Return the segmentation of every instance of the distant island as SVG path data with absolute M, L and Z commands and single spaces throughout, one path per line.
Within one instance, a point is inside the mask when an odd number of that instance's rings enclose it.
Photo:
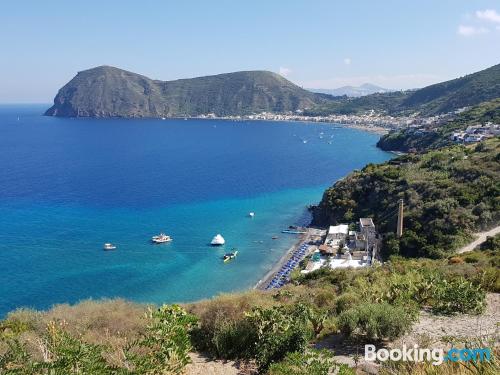
M 46 111 L 45 115 L 67 117 L 192 117 L 207 114 L 218 116 L 239 115 L 261 112 L 281 112 L 294 111 L 311 107 L 325 100 L 321 94 L 316 94 L 303 89 L 277 74 L 266 71 L 244 71 L 196 78 L 167 81 L 154 80 L 147 77 L 110 66 L 102 66 L 80 72 L 60 90 L 54 100 L 54 105 Z

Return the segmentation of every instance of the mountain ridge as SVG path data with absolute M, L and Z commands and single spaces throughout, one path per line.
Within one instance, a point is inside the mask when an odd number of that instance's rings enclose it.
M 364 112 L 372 110 L 393 115 L 416 113 L 426 116 L 455 111 L 462 108 L 476 105 L 500 97 L 500 63 L 488 68 L 457 78 L 428 86 L 415 90 L 396 91 L 385 93 L 378 93 L 356 98 L 333 98 L 330 102 L 321 103 L 307 112 L 308 115 L 349 114 Z
M 294 111 L 311 107 L 325 100 L 321 94 L 315 94 L 301 88 L 276 73 L 265 71 L 243 71 L 167 81 L 155 80 L 139 74 L 110 66 L 101 66 L 78 72 L 76 76 L 60 89 L 54 100 L 54 105 L 46 111 L 44 115 L 70 117 L 162 117 L 197 116 L 212 113 L 218 116 L 241 115 L 267 111 L 272 112 Z
M 368 95 L 376 93 L 383 93 L 395 91 L 388 89 L 369 83 L 365 83 L 358 86 L 347 85 L 333 89 L 319 89 L 309 88 L 308 90 L 313 92 L 336 96 L 359 97 Z

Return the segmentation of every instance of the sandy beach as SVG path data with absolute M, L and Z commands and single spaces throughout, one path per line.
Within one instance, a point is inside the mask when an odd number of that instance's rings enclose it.
M 275 264 L 269 272 L 260 280 L 257 283 L 254 287 L 254 289 L 258 289 L 263 290 L 269 283 L 274 276 L 282 267 L 287 261 L 295 250 L 299 248 L 302 243 L 308 241 L 309 233 L 303 234 L 299 237 L 298 241 L 287 250 L 284 254 Z
M 341 124 L 342 126 L 359 130 L 364 131 L 375 133 L 380 135 L 384 135 L 390 132 L 388 128 L 386 128 L 378 126 L 374 126 L 358 124 Z
M 317 229 L 313 228 L 306 228 L 307 233 L 299 235 L 297 242 L 287 250 L 283 256 L 277 261 L 273 267 L 262 279 L 258 281 L 254 288 L 255 289 L 263 290 L 270 282 L 274 276 L 283 266 L 288 260 L 291 256 L 293 252 L 297 250 L 302 244 L 310 242 L 312 238 L 317 237 L 322 232 Z
M 350 128 L 382 135 L 388 134 L 391 129 L 385 127 L 379 126 L 374 126 L 366 124 L 362 124 L 340 123 L 325 121 L 315 121 L 312 119 L 289 119 L 291 120 L 283 119 L 237 119 L 229 117 L 211 117 L 209 118 L 205 117 L 193 116 L 187 118 L 191 118 L 201 120 L 211 120 L 218 119 L 216 120 L 237 121 L 261 121 L 284 122 L 302 122 L 310 124 L 334 125 L 338 126 L 339 125 L 343 127 Z M 172 118 L 182 119 L 183 118 L 173 117 Z

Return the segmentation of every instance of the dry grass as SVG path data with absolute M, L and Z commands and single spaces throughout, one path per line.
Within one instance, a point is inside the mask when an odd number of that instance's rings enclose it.
M 25 344 L 28 352 L 36 358 L 41 360 L 43 356 L 43 338 L 49 323 L 55 322 L 72 335 L 79 338 L 88 343 L 106 346 L 109 350 L 106 354 L 108 362 L 117 365 L 122 365 L 124 347 L 130 342 L 135 340 L 144 332 L 145 324 L 144 315 L 148 306 L 126 301 L 122 299 L 114 299 L 110 300 L 86 300 L 74 305 L 64 304 L 56 305 L 45 313 L 27 309 L 22 309 L 9 313 L 4 322 L 4 326 L 9 327 L 2 330 L 0 334 L 18 336 L 21 342 Z

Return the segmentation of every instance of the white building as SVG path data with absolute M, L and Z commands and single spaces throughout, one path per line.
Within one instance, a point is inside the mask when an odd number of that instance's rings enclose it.
M 334 226 L 330 226 L 325 241 L 324 245 L 333 248 L 338 248 L 341 244 L 345 244 L 349 231 L 349 227 L 346 223 Z

